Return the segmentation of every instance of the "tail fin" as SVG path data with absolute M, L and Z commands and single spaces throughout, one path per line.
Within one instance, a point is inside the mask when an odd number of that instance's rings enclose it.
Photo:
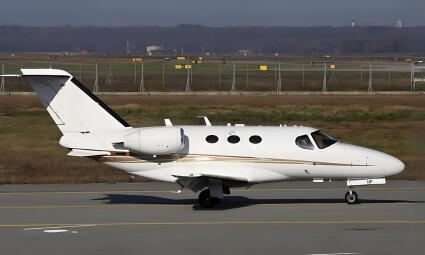
M 58 127 L 64 135 L 70 134 L 121 129 L 129 126 L 129 124 L 121 118 L 70 74 L 63 70 L 51 69 L 21 69 L 22 76 L 26 77 L 32 87 L 37 93 L 42 103 Z

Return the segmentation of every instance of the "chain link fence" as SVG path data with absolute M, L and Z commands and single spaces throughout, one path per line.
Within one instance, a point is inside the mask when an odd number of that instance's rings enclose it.
M 20 68 L 52 68 L 63 69 L 69 72 L 91 90 L 97 92 L 152 92 L 161 91 L 165 92 L 198 91 L 266 91 L 273 92 L 296 91 L 425 91 L 425 66 L 403 62 L 332 62 L 328 61 L 303 63 L 303 62 L 266 61 L 216 60 L 191 61 L 163 60 L 148 60 L 138 61 L 134 59 L 99 58 L 77 59 L 56 61 L 45 61 L 10 59 L 1 60 L 2 74 L 18 74 Z M 0 91 L 7 92 L 32 91 L 24 79 L 2 77 Z

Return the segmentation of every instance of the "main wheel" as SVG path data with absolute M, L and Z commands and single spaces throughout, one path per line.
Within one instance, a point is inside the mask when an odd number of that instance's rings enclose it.
M 210 190 L 208 189 L 204 189 L 199 195 L 198 201 L 201 206 L 206 208 L 210 208 L 214 206 L 216 202 L 216 199 L 212 198 L 210 195 Z
M 358 203 L 358 196 L 356 192 L 352 191 L 348 191 L 345 195 L 345 199 L 348 204 L 354 204 Z

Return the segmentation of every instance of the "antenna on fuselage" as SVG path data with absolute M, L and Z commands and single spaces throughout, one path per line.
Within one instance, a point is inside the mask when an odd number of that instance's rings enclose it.
M 170 119 L 164 119 L 165 125 L 168 126 L 173 126 L 173 125 Z
M 205 122 L 205 125 L 208 126 L 212 126 L 211 122 L 209 120 L 206 116 L 196 116 L 199 118 L 203 118 Z

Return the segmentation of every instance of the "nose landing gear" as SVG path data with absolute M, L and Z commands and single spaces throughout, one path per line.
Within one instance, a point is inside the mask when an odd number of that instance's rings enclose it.
M 351 189 L 351 186 L 345 195 L 345 200 L 347 203 L 348 204 L 354 204 L 358 203 L 358 196 L 356 192 Z

